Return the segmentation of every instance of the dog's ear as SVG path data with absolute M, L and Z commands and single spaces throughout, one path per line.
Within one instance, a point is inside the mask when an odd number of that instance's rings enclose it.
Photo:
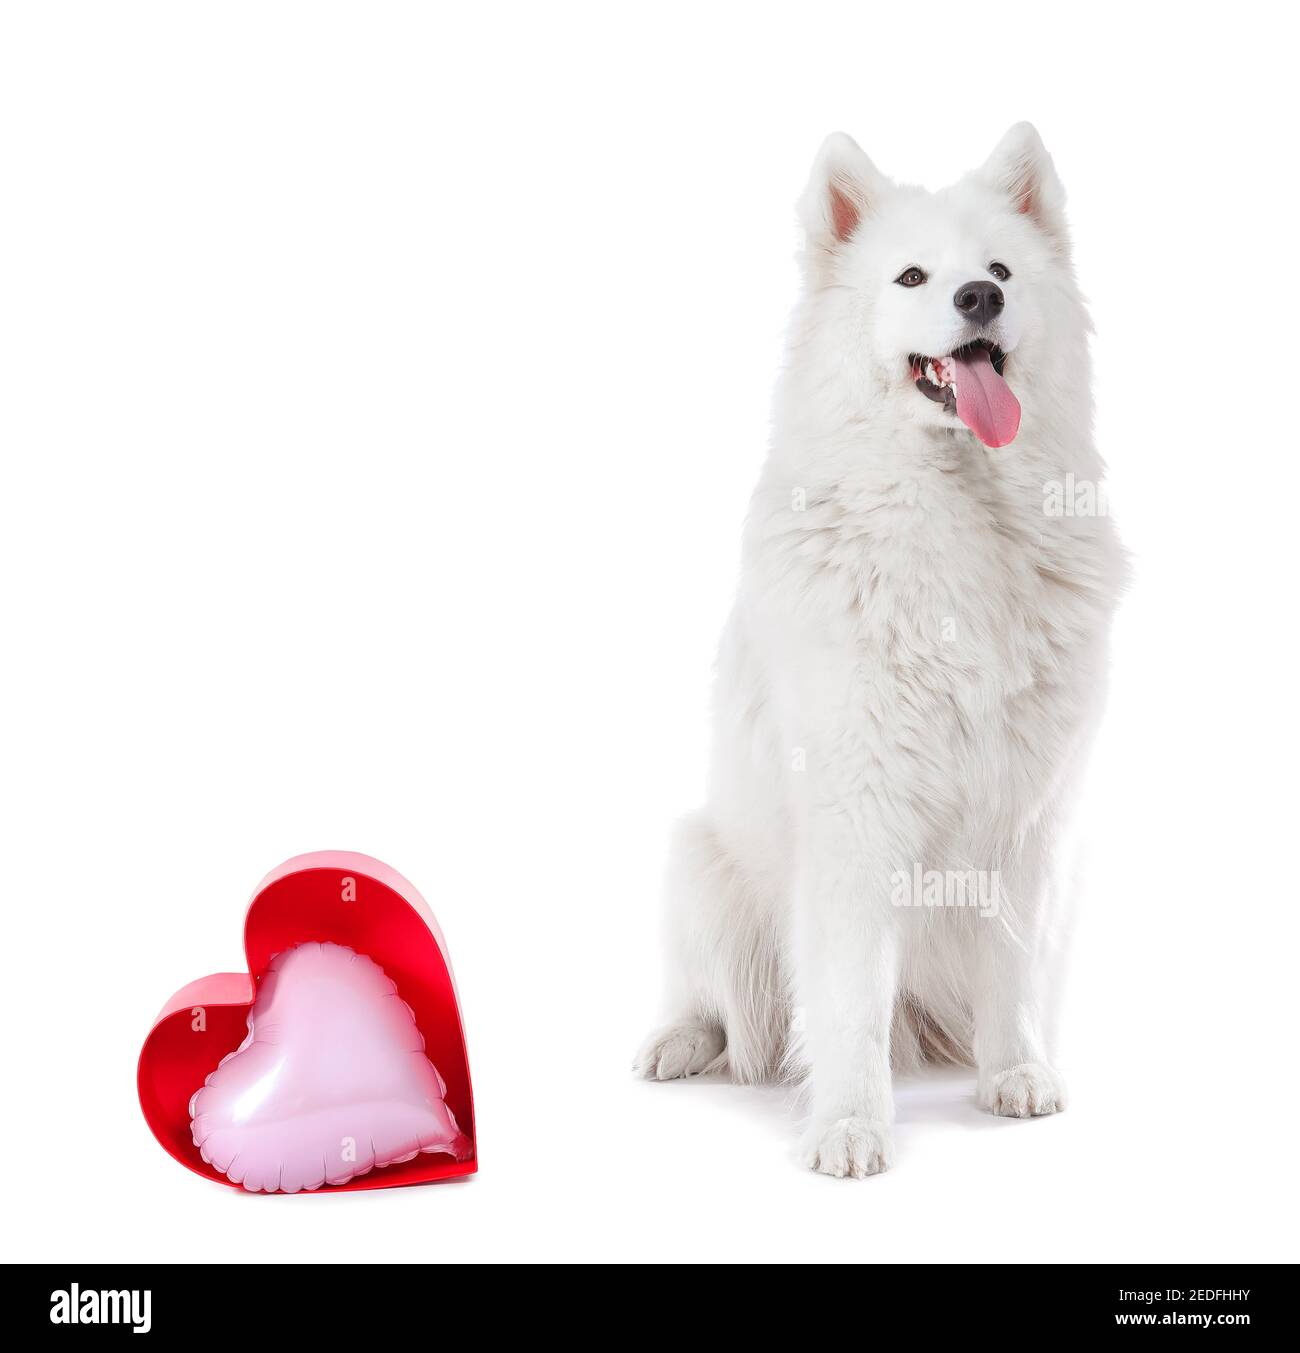
M 1028 122 L 1021 122 L 1009 128 L 979 173 L 1000 192 L 1009 197 L 1016 210 L 1029 217 L 1047 233 L 1063 241 L 1066 235 L 1065 193 L 1050 156 L 1034 126 Z
M 852 138 L 838 131 L 827 137 L 820 148 L 807 186 L 800 200 L 799 209 L 810 247 L 833 250 L 850 239 L 862 219 L 890 184 Z

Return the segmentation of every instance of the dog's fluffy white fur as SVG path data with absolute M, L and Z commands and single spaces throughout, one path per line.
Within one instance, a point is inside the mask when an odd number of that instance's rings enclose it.
M 1122 585 L 1125 559 L 1099 497 L 1103 465 L 1092 443 L 1087 313 L 1074 279 L 1059 178 L 1034 128 L 1014 126 L 981 168 L 934 194 L 887 180 L 848 136 L 827 139 L 801 202 L 805 290 L 794 319 L 770 451 L 747 517 L 738 597 L 721 641 L 715 694 L 715 745 L 708 806 L 681 823 L 673 843 L 669 883 L 673 975 L 668 1022 L 646 1042 L 636 1065 L 645 1077 L 664 1080 L 725 1066 L 739 1082 L 806 1074 L 810 1116 L 801 1154 L 810 1167 L 839 1177 L 875 1174 L 891 1162 L 892 1070 L 930 1056 L 977 1065 L 979 1102 L 994 1113 L 1022 1117 L 1064 1108 L 1064 1085 L 1049 1061 L 1046 1032 L 1052 993 L 1047 967 L 1059 832 L 1103 700 L 1109 621 Z M 995 451 L 914 384 L 913 354 L 945 355 L 978 334 L 953 300 L 963 284 L 1007 272 L 1004 310 L 977 331 L 1006 354 L 1005 378 L 1023 408 L 1018 436 Z M 998 907 L 899 905 L 901 880 L 972 869 L 997 885 Z M 914 265 L 927 280 L 908 287 L 895 281 Z M 1058 496 L 1087 488 L 1079 511 Z

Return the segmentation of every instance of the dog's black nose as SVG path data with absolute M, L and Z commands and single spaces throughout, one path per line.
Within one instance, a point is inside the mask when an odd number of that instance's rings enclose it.
M 984 281 L 973 281 L 962 285 L 954 295 L 954 305 L 963 315 L 982 328 L 1000 315 L 1005 303 L 1004 294 L 995 283 Z

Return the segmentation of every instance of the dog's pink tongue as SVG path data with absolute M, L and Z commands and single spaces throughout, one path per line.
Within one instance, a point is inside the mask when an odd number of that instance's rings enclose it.
M 960 419 L 989 447 L 996 448 L 1009 444 L 1016 437 L 1021 417 L 1021 409 L 1018 401 L 1004 380 L 993 368 L 989 351 L 977 347 L 968 354 L 952 357 L 957 369 L 956 390 L 956 411 Z

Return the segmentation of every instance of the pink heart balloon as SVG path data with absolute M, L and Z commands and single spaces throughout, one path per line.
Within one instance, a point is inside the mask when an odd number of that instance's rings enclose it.
M 444 1102 L 445 1083 L 424 1052 L 424 1039 L 395 985 L 372 960 L 340 944 L 309 942 L 276 955 L 261 983 L 247 1019 L 248 1035 L 238 1049 L 225 1057 L 190 1100 L 191 1131 L 203 1160 L 249 1191 L 297 1192 L 346 1182 L 375 1168 L 411 1160 L 420 1152 L 443 1152 L 463 1161 L 472 1148 Z

